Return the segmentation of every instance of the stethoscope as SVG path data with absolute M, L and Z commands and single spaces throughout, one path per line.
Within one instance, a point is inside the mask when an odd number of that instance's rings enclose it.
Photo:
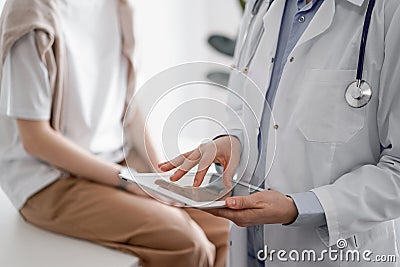
M 375 0 L 369 0 L 363 28 L 359 54 L 357 72 L 355 81 L 348 85 L 345 92 L 345 100 L 350 107 L 357 108 L 362 108 L 370 102 L 373 92 L 372 88 L 368 82 L 363 79 L 364 64 L 365 58 L 365 53 L 372 15 L 375 4 Z M 239 65 L 244 65 L 242 72 L 247 75 L 251 63 L 261 40 L 264 30 L 260 31 L 256 44 L 251 51 L 250 56 L 245 64 L 240 64 L 243 60 L 243 48 L 249 44 L 249 33 L 254 22 L 255 17 L 258 15 L 264 0 L 256 0 L 251 11 L 249 24 L 244 34 L 244 40 L 242 44 L 242 48 L 239 54 Z M 274 0 L 269 0 L 267 9 L 267 13 Z
M 368 6 L 364 24 L 360 47 L 358 63 L 356 78 L 356 80 L 349 85 L 346 90 L 345 97 L 347 104 L 354 108 L 359 108 L 363 107 L 368 104 L 372 97 L 372 87 L 362 78 L 364 66 L 365 53 L 367 41 L 370 25 L 372 15 L 375 4 L 375 0 L 370 0 Z

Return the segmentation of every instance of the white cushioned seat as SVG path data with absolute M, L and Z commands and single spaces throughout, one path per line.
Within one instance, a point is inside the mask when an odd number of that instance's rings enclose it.
M 107 248 L 85 241 L 56 234 L 38 228 L 24 221 L 17 211 L 6 197 L 0 188 L 0 266 L 9 267 L 69 267 L 73 266 L 80 267 L 139 267 L 139 259 L 133 256 L 111 249 Z

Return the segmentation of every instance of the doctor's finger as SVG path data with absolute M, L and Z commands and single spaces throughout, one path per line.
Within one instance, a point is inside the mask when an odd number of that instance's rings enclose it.
M 208 149 L 210 150 L 205 150 L 203 154 L 202 153 L 201 158 L 198 164 L 198 171 L 197 171 L 194 179 L 193 186 L 196 187 L 200 186 L 209 168 L 213 162 L 215 157 L 215 151 Z
M 195 166 L 197 165 L 201 157 L 201 154 L 199 150 L 197 148 L 194 152 L 184 159 L 183 163 L 181 165 L 170 178 L 171 181 L 177 181 L 180 179 L 189 171 Z
M 226 187 L 231 188 L 232 181 L 238 166 L 239 165 L 240 157 L 235 155 L 232 155 L 226 167 L 225 165 L 224 171 L 222 176 L 223 182 Z
M 169 161 L 168 161 L 158 164 L 158 167 L 163 171 L 169 171 L 181 165 L 188 156 L 192 154 L 194 150 L 192 150 L 180 155 Z

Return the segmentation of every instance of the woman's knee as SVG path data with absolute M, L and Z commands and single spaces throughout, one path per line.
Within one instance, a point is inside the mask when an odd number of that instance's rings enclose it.
M 178 216 L 173 217 L 175 212 L 172 212 L 171 217 L 160 219 L 150 218 L 143 226 L 143 230 L 145 234 L 137 236 L 136 240 L 141 246 L 145 246 L 152 250 L 156 254 L 167 256 L 168 260 L 169 260 L 181 263 L 174 266 L 213 266 L 214 261 L 215 261 L 216 249 L 215 245 L 208 240 L 205 234 L 198 224 L 193 221 L 189 216 Z

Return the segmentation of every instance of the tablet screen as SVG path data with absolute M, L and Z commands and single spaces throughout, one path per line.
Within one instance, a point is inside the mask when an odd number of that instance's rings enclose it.
M 163 179 L 157 179 L 154 183 L 162 188 L 180 195 L 197 202 L 208 202 L 213 201 L 222 200 L 229 196 L 244 196 L 254 192 L 261 191 L 248 184 L 244 183 L 233 183 L 233 190 L 227 189 L 218 180 L 211 183 L 203 187 L 183 186 L 177 184 Z M 213 178 L 210 179 L 213 180 Z
M 208 202 L 218 200 L 220 200 L 231 193 L 224 188 L 212 187 L 211 186 L 199 187 L 196 188 L 192 186 L 183 186 L 161 179 L 155 180 L 155 184 L 165 189 L 185 197 L 192 200 L 199 202 Z

